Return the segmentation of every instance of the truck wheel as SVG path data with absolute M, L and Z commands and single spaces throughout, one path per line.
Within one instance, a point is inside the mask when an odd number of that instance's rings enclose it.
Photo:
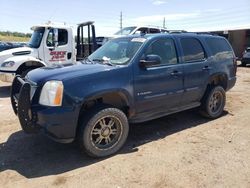
M 27 69 L 23 71 L 22 71 L 20 76 L 23 78 L 26 76 L 29 71 L 34 70 L 32 69 Z
M 218 118 L 222 113 L 224 109 L 226 98 L 225 91 L 221 86 L 217 86 L 213 88 L 209 90 L 210 91 L 206 94 L 201 106 L 201 115 L 213 119 Z
M 83 150 L 89 155 L 93 157 L 103 157 L 111 155 L 118 151 L 124 144 L 126 140 L 128 135 L 129 127 L 128 121 L 126 115 L 120 110 L 109 105 L 101 105 L 89 111 L 87 115 L 83 119 L 78 136 L 78 140 L 81 150 Z

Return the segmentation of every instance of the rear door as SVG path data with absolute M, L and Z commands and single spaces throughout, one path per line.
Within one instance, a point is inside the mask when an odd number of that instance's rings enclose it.
M 209 59 L 208 60 L 207 55 L 203 46 L 201 42 L 198 38 L 192 37 L 183 37 L 179 40 L 183 55 L 182 58 L 184 74 L 184 94 L 181 103 L 182 106 L 189 105 L 195 102 L 199 102 L 206 87 L 207 81 L 209 77 L 209 73 L 211 68 L 210 63 L 211 63 Z

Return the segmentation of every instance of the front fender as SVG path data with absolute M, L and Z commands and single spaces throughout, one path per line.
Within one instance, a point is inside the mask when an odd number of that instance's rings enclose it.
M 11 57 L 6 59 L 3 63 L 6 62 L 11 61 L 15 62 L 14 66 L 10 67 L 2 67 L 1 65 L 0 70 L 3 71 L 8 71 L 15 72 L 19 67 L 25 63 L 29 63 L 31 62 L 41 64 L 45 66 L 47 65 L 42 61 L 41 61 L 38 59 L 34 57 L 30 56 L 25 56 L 21 55 L 23 56 L 17 56 Z
M 133 102 L 132 101 L 133 98 L 132 97 L 129 93 L 129 92 L 122 88 L 112 88 L 114 89 L 110 89 L 99 91 L 95 91 L 97 92 L 90 93 L 86 96 L 85 97 L 83 101 L 82 100 L 82 104 L 87 101 L 90 100 L 100 98 L 105 95 L 108 95 L 114 93 L 118 94 L 123 100 L 126 104 L 128 106 L 132 106 Z

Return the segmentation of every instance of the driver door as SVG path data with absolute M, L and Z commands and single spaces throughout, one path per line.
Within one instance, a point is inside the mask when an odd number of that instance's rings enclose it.
M 47 37 L 45 41 L 44 42 L 44 61 L 49 65 L 56 63 L 63 64 L 72 63 L 73 59 L 73 53 L 72 45 L 69 45 L 73 42 L 70 40 L 72 40 L 70 36 L 69 38 L 69 31 L 65 29 L 57 29 L 58 33 L 59 34 L 55 34 L 55 29 L 51 28 L 52 29 L 48 30 Z M 55 35 L 59 36 L 57 37 L 58 41 L 54 41 Z

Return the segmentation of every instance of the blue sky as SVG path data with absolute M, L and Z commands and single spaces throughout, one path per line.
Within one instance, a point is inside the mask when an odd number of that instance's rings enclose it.
M 181 29 L 191 31 L 201 31 L 224 30 L 235 28 L 250 28 L 250 0 L 207 0 L 205 1 L 199 0 L 115 0 L 41 0 L 37 1 L 33 0 L 0 0 L 0 30 L 3 31 L 10 30 L 8 31 L 30 32 L 30 26 L 47 22 L 49 20 L 53 22 L 65 22 L 70 25 L 74 26 L 78 23 L 91 20 L 95 21 L 97 35 L 111 35 L 119 29 L 119 20 L 120 12 L 123 11 L 123 26 L 140 25 L 149 25 L 162 26 L 164 17 L 166 21 L 166 27 L 169 29 Z

